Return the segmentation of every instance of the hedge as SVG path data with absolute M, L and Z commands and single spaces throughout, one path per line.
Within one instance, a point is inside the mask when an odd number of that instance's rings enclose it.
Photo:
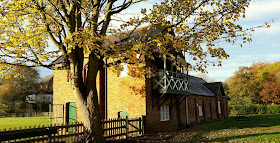
M 271 104 L 267 105 L 259 104 L 250 104 L 246 105 L 229 105 L 230 113 L 233 114 L 241 113 L 256 114 L 280 114 L 280 105 L 278 104 Z

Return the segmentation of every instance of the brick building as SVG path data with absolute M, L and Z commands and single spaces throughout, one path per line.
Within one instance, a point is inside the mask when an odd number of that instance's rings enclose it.
M 118 74 L 111 68 L 100 70 L 98 74 L 97 86 L 99 98 L 100 110 L 103 118 L 118 118 L 120 112 L 128 115 L 129 118 L 145 116 L 145 128 L 146 132 L 155 132 L 170 131 L 185 127 L 189 124 L 197 122 L 226 118 L 228 115 L 228 107 L 227 105 L 228 99 L 223 90 L 222 84 L 220 82 L 212 83 L 206 83 L 203 79 L 191 76 L 184 72 L 183 68 L 177 70 L 169 60 L 163 61 L 156 57 L 155 60 L 146 60 L 145 64 L 152 69 L 154 77 L 144 79 L 133 75 L 133 66 L 123 63 L 123 70 Z M 60 114 L 63 118 L 57 122 L 69 122 L 70 118 L 75 121 L 82 121 L 81 113 L 75 103 L 77 98 L 73 96 L 73 92 L 69 80 L 69 76 L 68 69 L 66 68 L 64 59 L 61 57 L 51 63 L 57 68 L 54 72 L 53 87 L 53 105 L 64 105 L 66 110 L 54 108 L 54 115 Z M 135 30 L 135 33 L 131 36 L 136 39 L 140 34 L 142 30 Z M 69 112 L 74 110 L 68 108 L 75 106 L 74 114 Z M 173 53 L 182 56 L 181 52 Z M 111 39 L 117 39 L 113 36 L 110 36 Z M 145 58 L 143 55 L 138 58 Z

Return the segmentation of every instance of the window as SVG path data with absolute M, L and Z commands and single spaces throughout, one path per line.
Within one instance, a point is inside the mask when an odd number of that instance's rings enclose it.
M 127 63 L 121 63 L 121 64 L 123 68 L 123 69 L 120 73 L 119 77 L 123 77 L 128 76 L 128 68 Z
M 203 114 L 202 105 L 198 105 L 199 111 L 199 116 L 203 116 Z
M 167 105 L 162 105 L 160 108 L 160 121 L 166 121 L 170 120 L 169 110 L 169 106 Z
M 221 110 L 220 101 L 218 101 L 218 113 L 221 114 Z

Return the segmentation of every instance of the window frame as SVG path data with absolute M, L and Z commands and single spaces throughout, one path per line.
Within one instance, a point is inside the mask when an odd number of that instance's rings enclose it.
M 203 106 L 199 104 L 198 107 L 199 113 L 199 117 L 203 117 Z
M 160 121 L 169 121 L 170 119 L 170 114 L 169 105 L 162 105 L 160 108 Z
M 221 114 L 221 105 L 220 101 L 217 102 L 218 106 L 218 114 Z
M 117 77 L 127 77 L 128 75 L 128 64 L 126 63 L 121 63 L 121 65 L 123 68 L 122 72 L 121 70 L 119 76 Z

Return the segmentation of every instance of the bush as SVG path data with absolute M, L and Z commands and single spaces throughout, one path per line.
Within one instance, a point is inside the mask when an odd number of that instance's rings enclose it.
M 7 116 L 8 114 L 8 109 L 6 104 L 1 104 L 0 102 L 0 117 Z
M 267 105 L 259 104 L 249 104 L 245 105 L 229 105 L 229 107 L 230 113 L 234 115 L 238 113 L 242 113 L 255 114 L 280 114 L 280 105 L 278 104 L 271 104 Z

